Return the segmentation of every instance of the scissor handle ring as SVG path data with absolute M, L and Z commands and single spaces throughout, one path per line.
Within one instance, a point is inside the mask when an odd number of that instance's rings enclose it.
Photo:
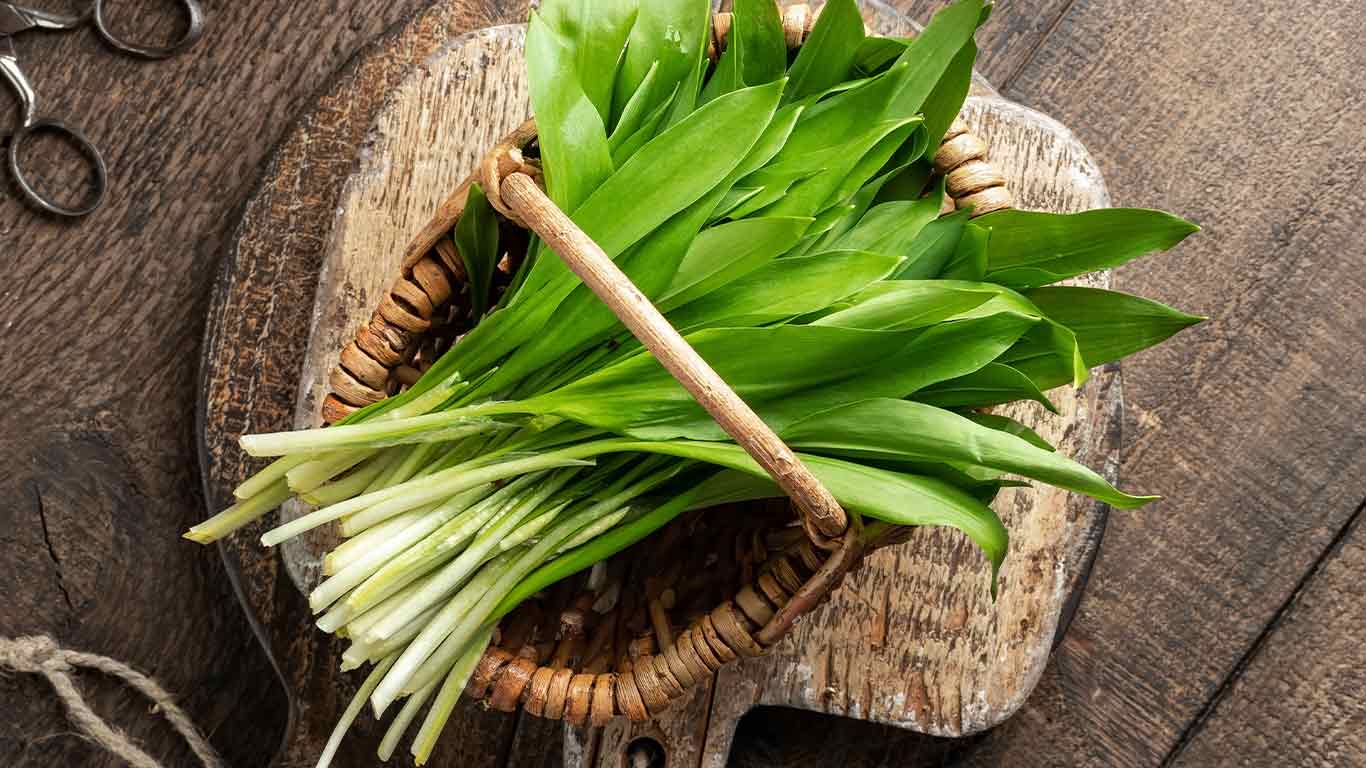
M 147 46 L 123 40 L 112 34 L 105 21 L 103 7 L 104 0 L 94 0 L 92 13 L 94 25 L 97 31 L 107 44 L 120 51 L 131 55 L 153 60 L 169 58 L 193 45 L 204 33 L 204 15 L 198 0 L 180 0 L 180 4 L 185 10 L 188 16 L 189 25 L 187 31 L 179 40 L 168 46 L 163 47 Z
M 104 159 L 96 147 L 81 133 L 56 120 L 39 120 L 14 132 L 9 139 L 8 163 L 11 176 L 27 200 L 37 207 L 53 215 L 71 218 L 83 217 L 98 209 L 103 202 L 107 191 L 107 169 Z M 95 171 L 95 178 L 90 195 L 80 207 L 70 208 L 45 197 L 35 189 L 23 172 L 19 163 L 20 148 L 26 140 L 36 134 L 44 132 L 59 134 L 72 142 L 88 160 L 90 168 Z

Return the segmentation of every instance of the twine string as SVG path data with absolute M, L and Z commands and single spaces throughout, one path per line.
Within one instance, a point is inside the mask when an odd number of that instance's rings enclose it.
M 105 656 L 63 649 L 49 636 L 28 636 L 11 639 L 0 635 L 0 668 L 22 673 L 39 674 L 45 677 L 63 705 L 72 724 L 104 749 L 118 756 L 135 768 L 161 768 L 158 762 L 140 748 L 122 731 L 106 722 L 89 707 L 70 674 L 77 668 L 93 669 L 120 680 L 149 699 L 186 742 L 205 768 L 223 768 L 223 762 L 186 713 L 174 701 L 169 693 L 156 681 L 118 661 Z

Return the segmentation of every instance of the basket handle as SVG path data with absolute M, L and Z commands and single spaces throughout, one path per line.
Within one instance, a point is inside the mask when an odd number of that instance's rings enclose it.
M 595 293 L 677 381 L 770 476 L 793 501 L 813 542 L 827 549 L 847 532 L 850 519 L 827 488 L 802 464 L 793 452 L 693 349 L 658 310 L 589 236 L 552 202 L 531 177 L 518 171 L 504 177 L 499 185 L 502 201 L 564 261 L 569 268 Z

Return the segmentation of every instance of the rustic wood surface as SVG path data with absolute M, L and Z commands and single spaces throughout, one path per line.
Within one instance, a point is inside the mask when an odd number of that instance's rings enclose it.
M 1172 254 L 1121 270 L 1118 285 L 1216 318 L 1127 367 L 1128 451 L 1121 470 L 1129 485 L 1167 495 L 1159 506 L 1113 516 L 1087 598 L 1032 698 L 1011 721 L 981 737 L 947 741 L 822 715 L 764 708 L 744 720 L 730 759 L 739 766 L 910 765 L 1349 765 L 1366 761 L 1352 725 L 1366 709 L 1352 676 L 1366 658 L 1350 638 L 1366 624 L 1350 592 L 1361 559 L 1348 560 L 1366 490 L 1366 400 L 1358 379 L 1366 366 L 1360 179 L 1366 134 L 1359 120 L 1366 7 L 1341 3 L 1326 13 L 1288 0 L 1258 0 L 1229 13 L 1226 4 L 1167 0 L 1141 5 L 1075 0 L 1003 0 L 982 35 L 981 68 L 1008 96 L 1065 120 L 1097 157 L 1117 204 L 1169 206 L 1200 222 L 1207 231 Z M 174 537 L 203 513 L 190 415 L 198 391 L 193 373 L 214 267 L 273 147 L 284 137 L 278 166 L 304 141 L 348 143 L 363 135 L 380 103 L 372 92 L 355 92 L 295 124 L 332 75 L 395 80 L 407 67 L 367 69 L 354 53 L 427 0 L 382 3 L 362 0 L 207 0 L 208 32 L 202 45 L 181 59 L 151 64 L 114 58 L 89 34 L 23 37 L 17 46 L 46 110 L 79 123 L 109 155 L 113 185 L 107 207 L 79 227 L 43 219 L 0 192 L 0 357 L 11 369 L 11 402 L 0 416 L 5 471 L 0 487 L 0 633 L 50 632 L 70 645 L 112 654 L 157 675 L 177 692 L 235 765 L 260 766 L 282 733 L 285 699 L 235 606 L 217 558 Z M 40 680 L 0 677 L 0 765 L 115 765 L 73 734 Z M 469 765 L 559 765 L 559 754 L 543 748 L 559 731 L 525 717 L 514 735 L 463 711 Z M 129 698 L 83 678 L 104 711 L 171 765 L 187 765 L 187 754 Z M 420 18 L 432 31 L 415 61 L 452 33 L 517 19 L 521 8 L 475 0 Z M 349 162 L 293 174 L 294 191 L 333 201 Z M 327 225 L 281 203 L 271 214 L 302 243 L 321 237 Z M 900 0 L 894 5 L 923 21 L 940 0 Z M 146 18 L 158 1 L 109 3 Z M 261 394 L 293 402 L 287 385 Z M 288 296 L 290 274 L 275 289 Z

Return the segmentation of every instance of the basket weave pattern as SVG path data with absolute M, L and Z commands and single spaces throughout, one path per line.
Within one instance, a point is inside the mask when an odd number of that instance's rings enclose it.
M 693 597 L 711 592 L 680 576 L 679 562 L 643 579 L 644 594 L 620 595 L 624 556 L 615 557 L 604 570 L 608 579 L 574 595 L 562 584 L 545 604 L 532 600 L 504 619 L 495 642 L 479 662 L 466 692 L 505 712 L 522 706 L 533 715 L 599 726 L 619 715 L 645 721 L 731 660 L 763 653 L 784 638 L 797 618 L 823 601 L 867 549 L 894 543 L 895 536 L 866 542 L 860 529 L 832 538 L 789 525 L 792 513 L 784 508 L 762 528 L 734 533 L 736 567 L 722 574 L 724 598 L 709 611 L 699 611 L 682 588 L 688 585 Z M 409 246 L 399 275 L 369 320 L 342 351 L 321 409 L 324 423 L 332 423 L 413 383 L 473 322 L 467 277 L 452 236 L 471 184 L 478 181 L 501 218 L 500 242 L 508 245 L 495 279 L 494 291 L 504 290 L 529 240 L 520 211 L 499 193 L 508 177 L 518 173 L 539 180 L 540 170 L 533 158 L 536 126 L 530 119 L 488 152 L 474 173 L 452 193 Z M 956 119 L 932 159 L 936 174 L 945 177 L 945 211 L 972 207 L 974 217 L 1014 205 L 1002 175 L 987 160 L 987 145 Z M 784 29 L 789 47 L 801 46 L 815 18 L 806 5 L 783 8 Z M 673 557 L 673 547 L 658 547 L 658 542 L 675 542 L 699 524 L 696 516 L 685 516 L 634 548 L 653 546 L 664 560 Z M 722 12 L 713 17 L 712 58 L 724 48 L 731 15 Z

